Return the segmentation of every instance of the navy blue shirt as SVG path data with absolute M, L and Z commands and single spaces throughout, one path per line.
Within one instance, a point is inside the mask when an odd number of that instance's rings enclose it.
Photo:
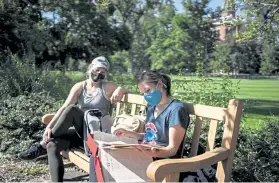
M 146 118 L 145 125 L 145 135 L 142 143 L 155 144 L 163 146 L 168 146 L 169 142 L 169 128 L 173 127 L 179 124 L 180 124 L 186 131 L 189 124 L 189 115 L 187 111 L 187 110 L 182 102 L 178 100 L 173 100 L 155 119 L 154 115 L 154 111 L 156 106 L 152 106 L 148 105 L 147 108 Z

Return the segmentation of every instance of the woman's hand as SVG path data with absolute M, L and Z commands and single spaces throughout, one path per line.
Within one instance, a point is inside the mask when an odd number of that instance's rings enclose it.
M 122 99 L 125 92 L 123 91 L 125 90 L 120 87 L 119 87 L 117 88 L 116 88 L 112 95 L 110 99 L 112 104 L 114 104 L 120 101 L 122 100 L 120 99 Z
M 52 134 L 51 129 L 51 128 L 47 126 L 44 132 L 43 136 L 43 140 L 46 144 L 48 142 L 51 137 L 51 132 Z
M 112 133 L 118 137 L 128 137 L 128 131 L 124 129 L 120 128 L 116 130 Z

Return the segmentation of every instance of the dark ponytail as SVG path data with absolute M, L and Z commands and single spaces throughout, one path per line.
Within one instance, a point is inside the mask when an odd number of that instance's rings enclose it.
M 171 96 L 171 79 L 168 75 L 164 74 L 161 74 L 162 78 L 162 82 L 164 83 L 164 87 L 166 90 L 167 96 Z
M 142 82 L 152 83 L 157 84 L 159 80 L 161 80 L 163 84 L 163 86 L 166 91 L 167 96 L 171 96 L 171 80 L 169 76 L 165 74 L 157 72 L 157 71 L 152 70 L 150 71 L 144 71 L 138 78 L 138 84 Z

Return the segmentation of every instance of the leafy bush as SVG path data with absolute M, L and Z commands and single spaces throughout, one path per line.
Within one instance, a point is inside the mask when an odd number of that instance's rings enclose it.
M 197 77 L 197 78 L 189 80 L 185 80 L 185 78 L 182 79 L 184 80 L 174 79 L 172 82 L 172 92 L 174 97 L 183 101 L 188 101 L 197 104 L 203 104 L 215 106 L 220 106 L 225 107 L 229 104 L 228 103 L 229 100 L 234 98 L 238 91 L 238 83 L 235 85 L 232 81 L 232 80 L 227 77 L 223 77 L 220 79 L 213 79 L 205 77 Z
M 40 140 L 43 132 L 44 126 L 41 122 L 41 118 L 44 114 L 49 113 L 55 112 L 58 108 L 59 103 L 52 97 L 50 97 L 47 93 L 43 92 L 41 93 L 31 93 L 27 95 L 20 95 L 16 97 L 8 97 L 0 101 L 0 152 L 13 153 L 19 152 L 24 149 L 28 146 L 34 141 Z
M 44 75 L 41 79 L 42 88 L 40 89 L 43 91 L 48 91 L 51 96 L 59 100 L 65 100 L 67 97 L 71 89 L 74 84 L 82 79 L 82 76 L 76 78 L 74 74 L 72 74 L 72 72 L 69 74 L 58 71 L 49 71 L 48 73 Z
M 27 93 L 35 91 L 40 91 L 42 87 L 41 83 L 41 79 L 43 75 L 43 74 L 40 70 L 36 68 L 34 58 L 30 56 L 27 56 L 21 59 L 14 55 L 9 55 L 11 56 L 7 57 L 5 61 L 1 61 L 0 64 L 0 97 L 11 96 L 17 96 L 23 94 L 27 92 Z
M 232 177 L 233 181 L 240 182 L 254 181 L 261 182 L 274 182 L 279 180 L 279 143 L 277 135 L 279 130 L 279 120 L 275 121 L 266 121 L 263 127 L 258 131 L 256 133 L 252 130 L 245 131 L 241 131 L 238 141 L 238 145 L 234 161 L 233 172 Z
M 134 93 L 137 93 L 138 95 L 139 92 L 137 88 L 137 83 L 135 82 L 137 82 L 133 75 L 129 73 L 114 72 L 114 73 L 109 76 L 108 80 L 112 80 L 113 81 L 122 87 L 123 87 Z
M 51 96 L 52 96 L 59 100 L 67 97 L 69 92 L 71 88 L 75 83 L 80 81 L 85 78 L 84 74 L 80 72 L 68 72 L 66 73 L 58 71 L 51 71 L 46 68 L 48 67 L 39 68 L 35 66 L 35 59 L 31 56 L 26 56 L 20 59 L 16 55 L 11 55 L 4 61 L 0 62 L 0 96 L 1 98 L 9 96 L 14 97 L 27 93 L 49 91 Z

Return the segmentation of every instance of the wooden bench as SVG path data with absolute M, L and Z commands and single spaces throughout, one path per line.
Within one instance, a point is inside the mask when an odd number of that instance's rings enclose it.
M 190 115 L 195 116 L 194 129 L 192 138 L 191 149 L 189 158 L 173 159 L 168 159 L 156 161 L 150 164 L 147 170 L 147 174 L 150 179 L 157 182 L 178 182 L 179 172 L 194 171 L 204 167 L 218 163 L 216 177 L 219 182 L 226 182 L 230 181 L 234 156 L 236 147 L 243 105 L 243 102 L 238 100 L 230 100 L 227 108 L 209 106 L 189 103 L 185 103 Z M 112 117 L 123 113 L 137 114 L 145 109 L 146 103 L 143 96 L 132 94 L 128 94 L 123 97 L 122 101 L 116 104 L 111 111 Z M 75 164 L 84 171 L 89 172 L 89 158 L 84 153 L 82 148 L 75 148 L 62 152 L 62 155 Z M 206 152 L 200 155 L 197 154 L 200 136 L 201 135 L 203 122 L 209 122 L 209 130 L 207 134 L 207 143 Z M 221 147 L 215 147 L 215 142 L 218 124 L 223 124 L 224 126 L 223 136 L 222 140 Z M 52 117 L 44 115 L 43 121 L 46 125 Z M 221 120 L 225 123 L 220 123 Z

